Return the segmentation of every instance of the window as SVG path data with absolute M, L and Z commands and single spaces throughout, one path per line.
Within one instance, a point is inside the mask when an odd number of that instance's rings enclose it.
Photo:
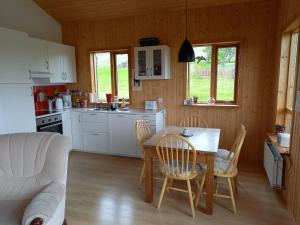
M 287 93 L 286 106 L 287 110 L 293 111 L 293 108 L 295 84 L 296 77 L 297 61 L 298 43 L 299 33 L 297 32 L 293 32 L 291 35 L 291 39 L 290 50 L 289 59 L 288 78 Z
M 94 89 L 98 94 L 99 100 L 106 100 L 106 94 L 111 92 L 113 96 L 118 96 L 119 99 L 124 99 L 129 100 L 129 81 L 128 52 L 127 50 L 121 51 L 116 51 L 96 52 L 92 52 L 92 65 L 94 80 L 94 84 L 95 88 Z
M 233 104 L 237 104 L 238 68 L 238 58 L 239 44 L 213 44 L 209 45 L 197 45 L 193 47 L 197 61 L 189 63 L 188 71 L 189 89 L 188 94 L 190 98 L 197 96 L 200 103 L 207 103 L 209 99 L 214 99 L 216 103 Z
M 286 94 L 285 109 L 286 107 L 285 114 L 284 124 L 287 129 L 287 131 L 290 131 L 291 127 L 293 112 L 295 89 L 296 78 L 297 66 L 298 46 L 299 32 L 297 31 L 293 31 L 295 32 L 290 33 L 289 38 L 289 47 L 288 63 L 287 74 L 286 76 L 287 78 Z

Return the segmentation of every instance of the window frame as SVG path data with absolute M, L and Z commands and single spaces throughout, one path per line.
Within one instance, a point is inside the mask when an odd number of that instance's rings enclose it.
M 297 76 L 299 68 L 297 67 L 299 67 L 298 63 L 300 55 L 300 29 L 298 28 L 284 33 L 284 35 L 288 35 L 289 40 L 288 59 L 288 67 L 286 73 L 286 80 L 287 78 L 286 85 L 285 108 L 284 119 L 284 125 L 291 133 L 292 127 L 294 114 L 295 108 L 294 109 L 295 104 L 297 89 Z M 294 85 L 294 89 L 292 94 L 290 91 L 290 83 L 291 81 L 290 72 L 292 68 L 290 67 L 291 55 L 292 45 L 293 45 L 292 41 L 293 35 L 298 32 L 298 41 L 297 48 L 296 61 L 295 70 Z M 293 96 L 292 101 L 292 107 L 288 107 L 288 99 L 291 95 Z
M 198 47 L 211 46 L 212 51 L 211 56 L 211 72 L 210 91 L 210 97 L 215 99 L 215 104 L 224 105 L 238 105 L 238 95 L 239 77 L 240 55 L 240 42 L 230 42 L 226 43 L 215 43 L 195 44 L 191 45 L 194 47 Z M 217 92 L 218 70 L 218 49 L 223 48 L 229 48 L 231 47 L 235 47 L 236 49 L 236 62 L 235 71 L 234 92 L 234 99 L 231 101 L 221 100 L 217 100 Z M 189 97 L 190 93 L 190 73 L 189 69 L 190 67 L 188 62 L 187 67 L 188 67 L 187 72 L 188 81 L 187 88 L 187 97 Z M 206 105 L 205 103 L 200 103 L 201 105 L 205 104 Z
M 122 99 L 118 94 L 118 78 L 116 60 L 117 55 L 122 54 L 127 54 L 128 56 L 128 80 L 129 98 L 125 98 L 125 100 L 129 102 L 131 98 L 131 85 L 130 56 L 131 56 L 129 48 L 121 48 L 123 49 L 103 50 L 94 50 L 90 51 L 91 74 L 92 82 L 92 90 L 93 92 L 97 92 L 98 88 L 98 84 L 96 68 L 96 59 L 95 55 L 98 53 L 109 53 L 110 55 L 110 64 L 111 70 L 110 68 L 111 74 L 111 88 L 112 96 L 118 96 L 120 102 Z

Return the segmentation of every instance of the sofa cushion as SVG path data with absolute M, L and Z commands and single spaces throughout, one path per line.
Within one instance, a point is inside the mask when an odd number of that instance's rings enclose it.
M 24 214 L 25 209 L 29 203 L 31 201 L 27 200 L 22 200 L 20 201 L 0 201 L 0 225 L 18 225 L 22 224 L 23 212 Z

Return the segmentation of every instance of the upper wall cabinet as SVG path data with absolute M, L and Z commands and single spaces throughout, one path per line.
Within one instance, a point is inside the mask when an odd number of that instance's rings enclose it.
M 29 44 L 29 40 L 28 36 L 24 33 L 10 30 L 4 28 L 0 28 L 0 83 L 31 83 L 29 71 L 29 60 L 28 55 L 30 52 Z
M 49 42 L 48 45 L 49 71 L 50 70 L 51 75 L 50 80 L 51 83 L 73 83 L 77 81 L 76 72 L 75 52 L 75 48 L 71 46 L 61 44 L 57 43 Z
M 62 71 L 64 75 L 64 81 L 68 83 L 77 82 L 76 69 L 76 63 L 75 52 L 75 48 L 71 46 L 66 45 L 62 45 Z
M 30 46 L 30 51 L 28 56 L 30 60 L 29 68 L 31 73 L 43 74 L 43 73 L 47 74 L 50 73 L 49 66 L 49 62 L 47 45 L 47 41 L 33 38 L 30 38 L 29 44 Z
M 136 47 L 135 50 L 135 79 L 142 80 L 168 79 L 170 78 L 170 49 L 168 46 L 162 45 L 157 45 L 159 46 Z
M 58 43 L 52 42 L 36 39 L 31 39 L 31 46 L 32 52 L 31 50 L 30 65 L 30 71 L 35 74 L 39 74 L 41 77 L 44 73 L 48 77 L 50 77 L 50 83 L 72 83 L 77 81 L 76 75 L 75 51 L 74 47 Z

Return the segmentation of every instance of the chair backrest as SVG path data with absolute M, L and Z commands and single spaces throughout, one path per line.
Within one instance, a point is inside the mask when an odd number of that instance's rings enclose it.
M 137 120 L 135 124 L 135 131 L 138 143 L 141 145 L 143 144 L 145 140 L 151 137 L 151 131 L 149 125 L 145 122 L 147 121 L 141 120 Z
M 203 117 L 199 116 L 190 116 L 192 117 L 188 117 L 184 119 L 180 122 L 180 126 L 183 127 L 195 127 L 208 128 L 208 126 L 207 122 Z
M 237 137 L 236 137 L 232 147 L 231 149 L 231 153 L 228 156 L 228 160 L 230 160 L 230 163 L 226 171 L 228 173 L 234 172 L 237 168 L 238 161 L 241 149 L 246 135 L 246 130 L 244 125 L 242 124 L 238 133 Z
M 156 149 L 157 153 L 163 173 L 168 176 L 186 179 L 196 174 L 195 166 L 196 160 L 196 151 L 193 145 L 185 138 L 176 134 L 166 134 L 157 142 Z
M 71 148 L 70 142 L 68 138 L 62 135 L 55 133 L 50 133 L 43 132 L 39 133 L 24 133 L 0 135 L 0 200 L 17 200 L 30 199 L 40 190 L 51 182 L 57 182 L 66 185 L 68 159 L 68 155 Z

